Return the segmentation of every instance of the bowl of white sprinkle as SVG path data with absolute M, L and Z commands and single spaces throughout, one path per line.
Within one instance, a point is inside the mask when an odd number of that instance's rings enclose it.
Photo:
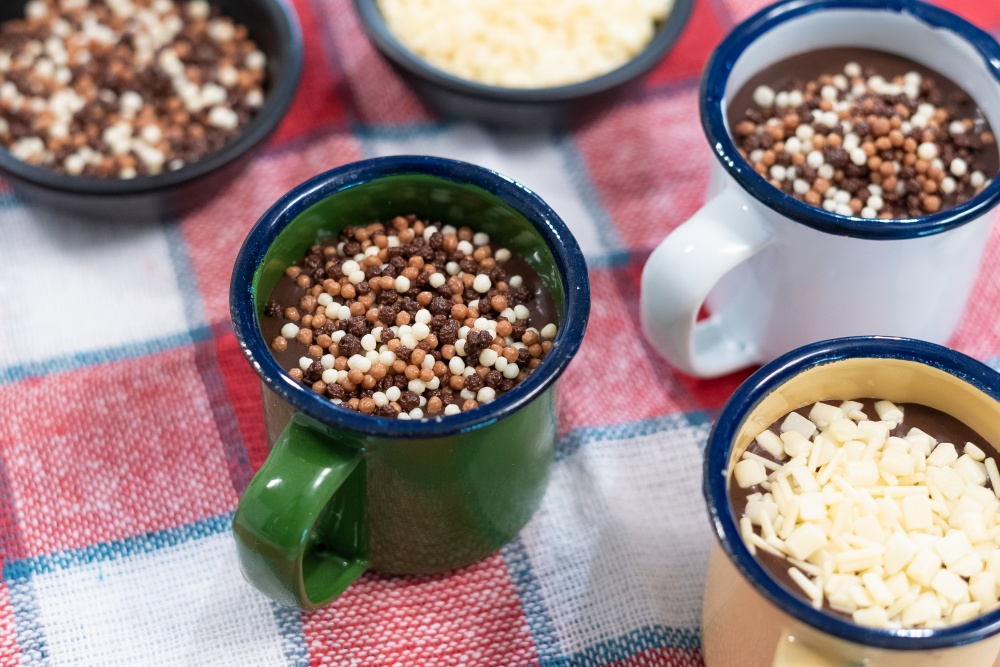
M 665 57 L 680 35 L 690 15 L 694 0 L 618 0 L 612 3 L 589 0 L 515 0 L 471 2 L 464 0 L 354 0 L 355 9 L 368 38 L 430 108 L 447 117 L 464 118 L 499 127 L 558 127 L 600 111 L 628 93 Z

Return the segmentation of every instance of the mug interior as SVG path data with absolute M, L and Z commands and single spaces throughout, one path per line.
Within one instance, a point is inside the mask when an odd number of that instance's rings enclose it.
M 929 24 L 911 13 L 872 8 L 834 9 L 803 14 L 779 24 L 761 35 L 745 49 L 736 61 L 727 80 L 722 105 L 724 112 L 728 112 L 728 102 L 739 89 L 758 72 L 776 63 L 802 53 L 826 48 L 845 47 L 871 48 L 907 58 L 948 77 L 973 98 L 993 128 L 1000 131 L 1000 86 L 982 54 L 960 34 L 954 30 Z
M 953 13 L 926 3 L 907 0 L 780 0 L 738 25 L 714 52 L 708 64 L 701 88 L 701 120 L 708 140 L 725 171 L 752 198 L 781 216 L 827 234 L 879 240 L 916 238 L 944 232 L 976 219 L 1000 202 L 1000 179 L 995 178 L 976 196 L 957 206 L 916 218 L 872 219 L 837 214 L 809 205 L 776 188 L 756 172 L 739 153 L 728 126 L 728 104 L 740 87 L 764 68 L 802 53 L 824 48 L 847 47 L 870 48 L 905 57 L 948 77 L 971 95 L 995 131 L 1000 130 L 1000 46 L 991 36 Z
M 774 579 L 748 550 L 742 540 L 729 498 L 732 468 L 755 437 L 790 412 L 819 401 L 830 402 L 866 398 L 887 399 L 897 403 L 918 403 L 937 409 L 967 424 L 1000 452 L 1000 375 L 985 365 L 943 347 L 919 341 L 873 337 L 826 341 L 792 352 L 764 367 L 741 387 L 726 406 L 710 438 L 706 462 L 705 493 L 720 541 L 729 559 L 756 590 L 777 607 L 822 632 L 859 644 L 897 650 L 917 650 L 943 648 L 975 642 L 1000 631 L 1000 609 L 989 612 L 965 623 L 937 629 L 894 630 L 866 628 L 828 612 L 814 609 L 806 600 Z
M 822 401 L 833 402 L 865 398 L 886 399 L 896 403 L 917 403 L 939 410 L 967 424 L 1000 452 L 1000 402 L 980 389 L 944 370 L 911 360 L 878 358 L 850 358 L 807 369 L 774 389 L 750 413 L 741 425 L 730 454 L 727 476 L 754 438 L 791 411 Z
M 548 245 L 533 224 L 521 213 L 495 195 L 476 186 L 425 174 L 401 174 L 376 179 L 338 191 L 319 201 L 292 219 L 271 245 L 254 275 L 253 290 L 254 307 L 258 318 L 262 316 L 270 294 L 287 267 L 302 259 L 310 246 L 332 239 L 345 227 L 388 221 L 399 215 L 416 214 L 418 218 L 457 227 L 465 225 L 489 234 L 492 242 L 501 244 L 523 258 L 534 269 L 553 298 L 560 320 L 565 314 L 565 292 L 556 262 Z

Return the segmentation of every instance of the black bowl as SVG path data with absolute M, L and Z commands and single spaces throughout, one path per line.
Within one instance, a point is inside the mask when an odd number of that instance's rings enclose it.
M 193 210 L 210 199 L 247 164 L 254 153 L 272 134 L 288 110 L 298 86 L 303 62 L 303 44 L 297 17 L 287 3 L 280 0 L 210 0 L 212 4 L 220 6 L 224 14 L 247 27 L 251 36 L 268 58 L 267 86 L 264 105 L 237 138 L 219 150 L 174 171 L 128 179 L 75 176 L 28 164 L 0 148 L 0 174 L 28 203 L 83 217 L 137 222 L 172 218 Z M 0 21 L 23 17 L 26 0 L 13 0 L 0 3 Z
M 407 48 L 392 34 L 374 0 L 354 0 L 355 10 L 366 33 L 371 41 L 428 106 L 445 116 L 475 120 L 496 127 L 543 128 L 561 127 L 596 114 L 639 87 L 642 77 L 660 62 L 677 40 L 690 16 L 694 0 L 676 0 L 673 9 L 666 19 L 658 25 L 656 33 L 646 48 L 621 67 L 598 77 L 574 84 L 550 88 L 520 89 L 486 85 L 451 75 L 431 65 Z

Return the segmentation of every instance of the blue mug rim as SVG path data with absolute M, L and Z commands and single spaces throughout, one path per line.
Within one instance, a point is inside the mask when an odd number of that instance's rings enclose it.
M 886 336 L 858 336 L 833 339 L 810 344 L 789 352 L 758 370 L 739 387 L 726 403 L 708 438 L 703 473 L 703 493 L 715 533 L 724 552 L 744 578 L 773 605 L 822 632 L 854 643 L 892 650 L 925 650 L 955 647 L 980 641 L 1000 632 L 1000 608 L 962 624 L 935 629 L 893 630 L 862 627 L 848 620 L 817 609 L 779 584 L 751 554 L 740 537 L 740 530 L 730 508 L 727 484 L 729 456 L 739 430 L 748 415 L 773 390 L 806 370 L 830 363 L 853 358 L 895 359 L 915 362 L 945 371 L 1000 402 L 1000 373 L 979 361 L 946 347 L 919 340 Z
M 923 237 L 947 231 L 974 220 L 1000 202 L 1000 179 L 995 175 L 990 183 L 981 193 L 961 205 L 926 216 L 894 220 L 874 219 L 840 215 L 802 202 L 774 187 L 751 167 L 740 154 L 726 127 L 726 120 L 722 105 L 729 76 L 738 59 L 753 42 L 782 23 L 819 11 L 851 9 L 873 11 L 887 11 L 911 15 L 929 25 L 955 33 L 975 49 L 983 59 L 986 67 L 1000 85 L 1000 45 L 989 34 L 953 13 L 918 0 L 782 0 L 763 9 L 741 23 L 723 40 L 710 57 L 700 86 L 700 114 L 702 125 L 714 153 L 725 169 L 746 192 L 764 205 L 788 218 L 822 232 L 838 235 L 877 240 L 891 240 Z
M 590 309 L 589 277 L 583 253 L 568 227 L 540 197 L 525 186 L 494 171 L 468 163 L 430 156 L 393 156 L 361 160 L 322 173 L 293 188 L 268 209 L 250 231 L 237 256 L 230 288 L 230 312 L 236 337 L 245 356 L 267 387 L 299 411 L 327 425 L 372 437 L 401 438 L 435 438 L 449 436 L 480 428 L 512 414 L 540 396 L 558 379 L 582 344 Z M 337 193 L 384 177 L 416 174 L 432 176 L 460 184 L 476 186 L 494 195 L 520 213 L 540 234 L 554 257 L 564 290 L 564 306 L 560 327 L 551 350 L 528 378 L 487 405 L 458 415 L 418 420 L 404 420 L 366 415 L 340 407 L 291 378 L 275 360 L 259 328 L 253 303 L 252 284 L 257 269 L 277 236 L 300 214 L 315 204 Z

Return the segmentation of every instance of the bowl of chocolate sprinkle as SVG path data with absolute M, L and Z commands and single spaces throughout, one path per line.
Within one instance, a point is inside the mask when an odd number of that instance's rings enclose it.
M 83 217 L 136 222 L 174 218 L 199 207 L 238 174 L 283 120 L 297 89 L 304 57 L 298 20 L 287 3 L 277 0 L 20 0 L 0 4 L 0 175 L 28 203 Z

